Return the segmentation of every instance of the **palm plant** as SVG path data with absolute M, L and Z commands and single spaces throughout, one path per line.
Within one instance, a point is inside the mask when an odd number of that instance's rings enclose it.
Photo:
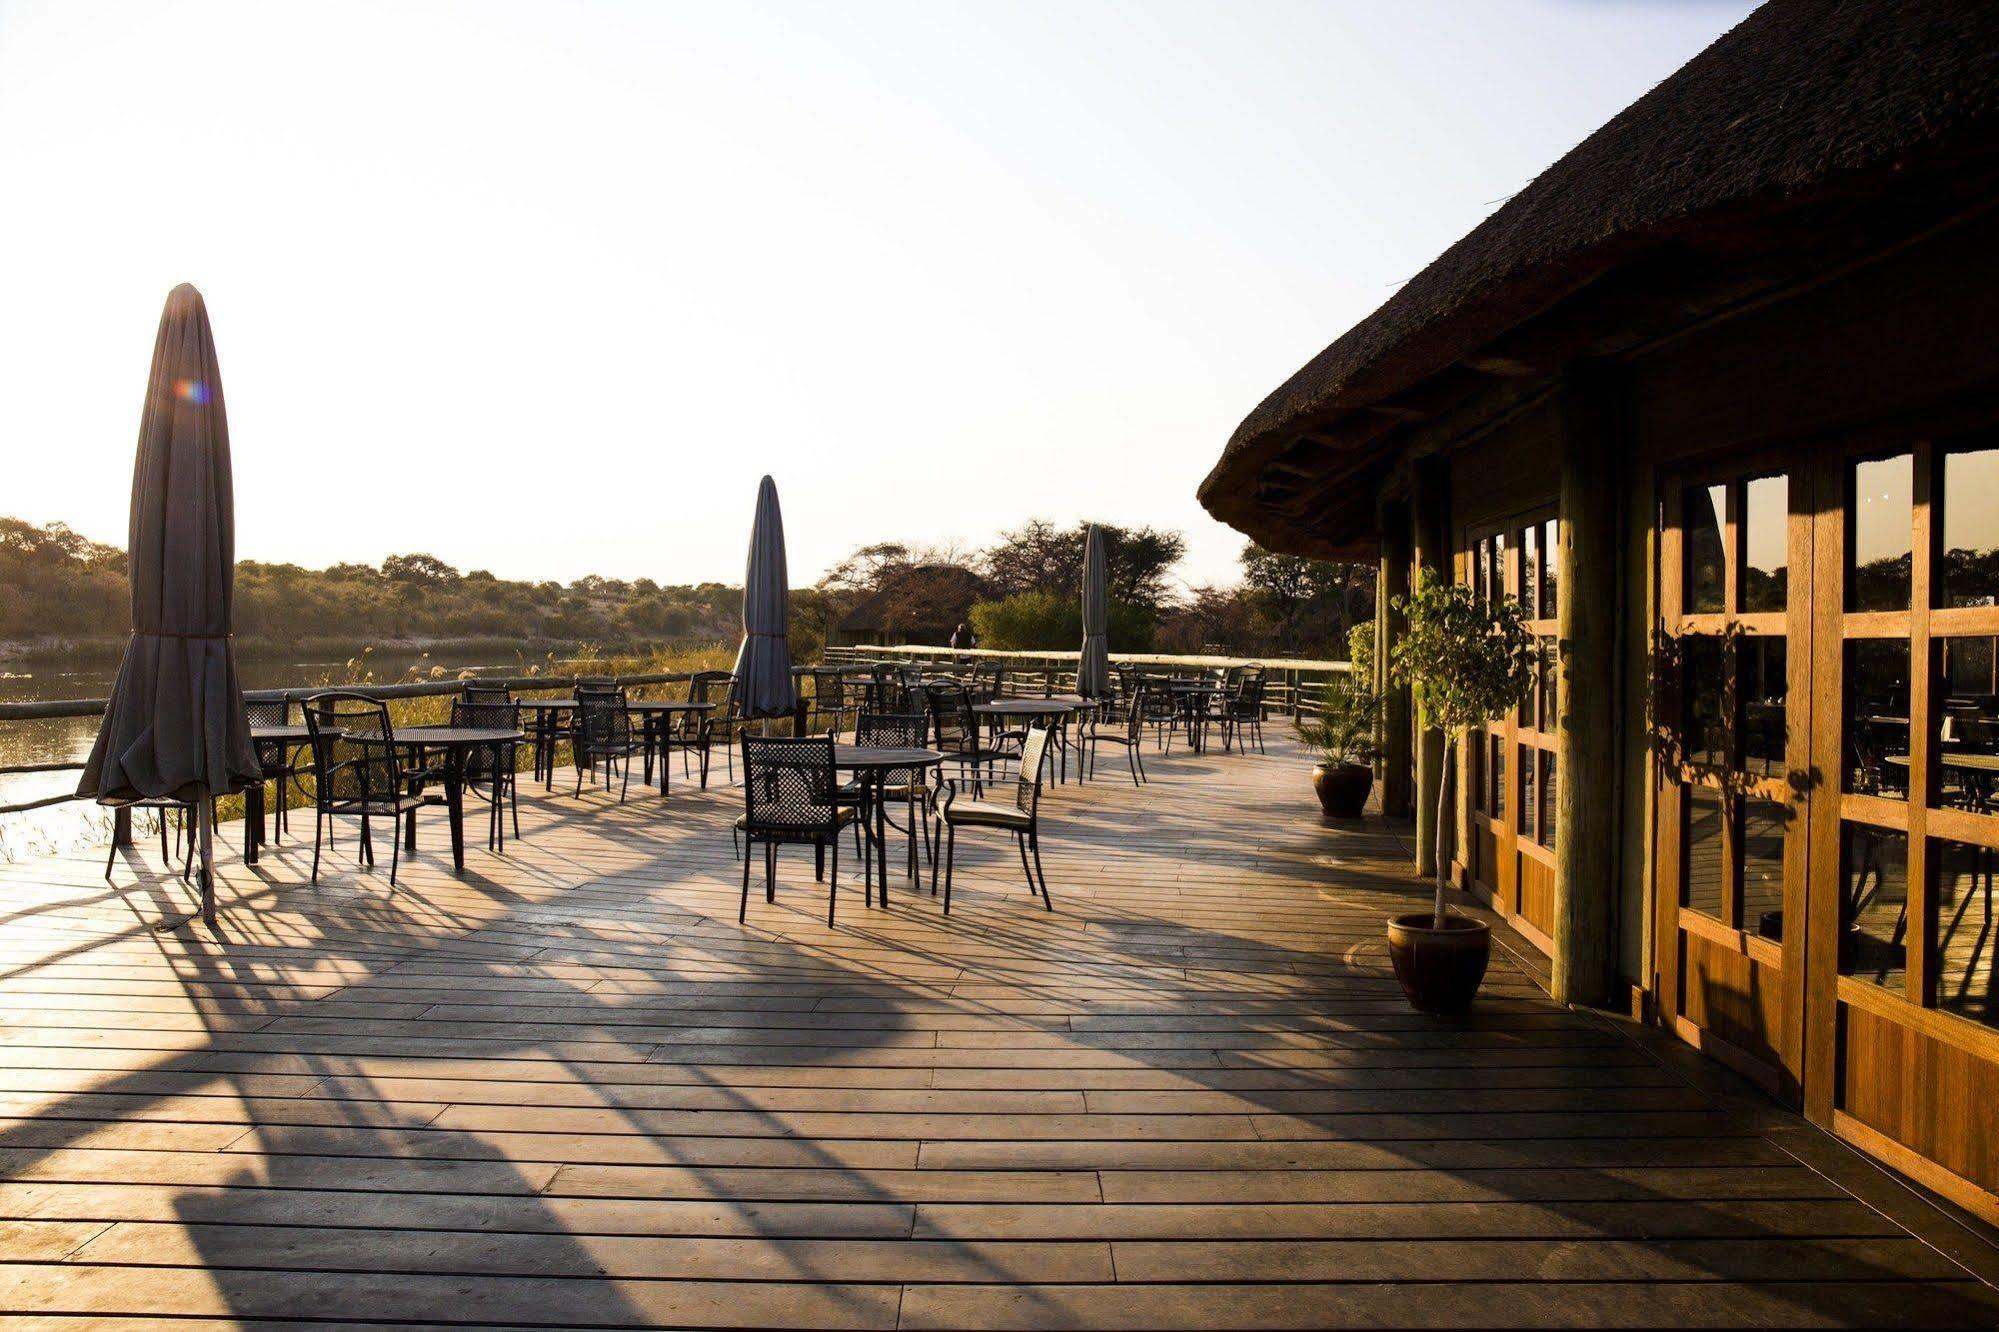
M 1349 631 L 1349 670 L 1329 678 L 1317 713 L 1297 721 L 1296 730 L 1302 742 L 1317 753 L 1326 765 L 1371 765 L 1378 755 L 1377 732 L 1380 698 L 1373 679 L 1374 624 L 1366 620 Z
M 1452 806 L 1457 750 L 1466 731 L 1503 715 L 1520 701 L 1531 681 L 1531 637 L 1524 624 L 1524 608 L 1511 596 L 1483 599 L 1470 587 L 1445 580 L 1426 568 L 1413 595 L 1397 598 L 1394 605 L 1406 615 L 1407 631 L 1396 645 L 1390 662 L 1394 679 L 1409 685 L 1427 723 L 1445 732 L 1445 759 L 1435 807 L 1437 877 L 1433 912 L 1437 929 L 1446 928 L 1450 841 L 1446 813 Z

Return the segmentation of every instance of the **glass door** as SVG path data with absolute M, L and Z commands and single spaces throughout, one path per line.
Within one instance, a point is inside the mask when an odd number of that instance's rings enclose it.
M 1655 738 L 1660 758 L 1655 845 L 1657 997 L 1666 1019 L 1679 1033 L 1795 1104 L 1800 1095 L 1804 1009 L 1804 901 L 1810 756 L 1810 603 L 1812 532 L 1811 478 L 1774 459 L 1762 466 L 1668 477 L 1660 522 L 1660 618 L 1655 655 Z

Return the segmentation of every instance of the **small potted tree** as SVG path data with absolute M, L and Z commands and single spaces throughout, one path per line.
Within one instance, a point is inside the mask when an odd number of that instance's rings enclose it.
M 1373 622 L 1362 622 L 1349 632 L 1349 670 L 1330 678 L 1318 710 L 1310 719 L 1299 719 L 1296 729 L 1301 739 L 1319 758 L 1312 771 L 1313 786 L 1327 818 L 1358 818 L 1362 814 L 1373 784 L 1378 700 L 1372 677 L 1373 647 Z
M 1413 1007 L 1428 1013 L 1457 1013 L 1470 1006 L 1489 960 L 1490 932 L 1485 922 L 1448 913 L 1456 757 L 1466 731 L 1502 716 L 1522 698 L 1530 682 L 1530 644 L 1520 605 L 1508 596 L 1488 600 L 1425 569 L 1414 594 L 1395 603 L 1406 613 L 1407 632 L 1395 647 L 1391 663 L 1394 678 L 1408 684 L 1425 720 L 1445 733 L 1444 764 L 1435 805 L 1437 875 L 1433 911 L 1393 917 L 1387 930 L 1395 973 Z

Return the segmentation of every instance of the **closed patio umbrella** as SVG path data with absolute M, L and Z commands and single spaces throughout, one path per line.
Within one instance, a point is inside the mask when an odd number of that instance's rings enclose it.
M 1087 699 L 1109 696 L 1110 684 L 1107 642 L 1108 621 L 1106 552 L 1102 531 L 1092 523 L 1087 534 L 1082 580 L 1082 614 L 1083 636 L 1077 673 L 1078 693 Z
M 735 691 L 745 718 L 793 715 L 797 700 L 787 636 L 788 580 L 782 520 L 774 481 L 767 474 L 760 483 L 746 566 L 742 614 L 744 635 L 735 667 Z
M 202 859 L 203 917 L 213 924 L 212 830 L 214 797 L 244 789 L 261 779 L 233 654 L 232 625 L 234 542 L 231 462 L 221 381 L 204 301 L 194 286 L 184 284 L 171 291 L 160 323 L 143 412 L 134 474 L 128 540 L 132 629 L 101 727 L 79 783 L 78 795 L 116 806 L 152 798 L 194 802 Z

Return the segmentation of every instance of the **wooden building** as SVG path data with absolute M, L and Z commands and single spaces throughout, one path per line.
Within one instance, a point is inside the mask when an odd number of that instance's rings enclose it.
M 1280 551 L 1380 559 L 1384 589 L 1404 588 L 1424 565 L 1528 605 L 1540 645 L 1535 686 L 1513 714 L 1463 744 L 1454 872 L 1550 957 L 1558 998 L 1632 1006 L 1796 1104 L 1812 1119 L 1989 1219 L 1999 1219 L 1999 919 L 1999 679 L 1999 5 L 1773 0 L 1562 159 L 1269 396 L 1241 425 L 1200 492 L 1212 513 Z M 1445 753 L 1395 699 L 1383 793 L 1389 812 L 1425 815 Z M 1399 627 L 1384 603 L 1379 638 L 1388 645 Z

